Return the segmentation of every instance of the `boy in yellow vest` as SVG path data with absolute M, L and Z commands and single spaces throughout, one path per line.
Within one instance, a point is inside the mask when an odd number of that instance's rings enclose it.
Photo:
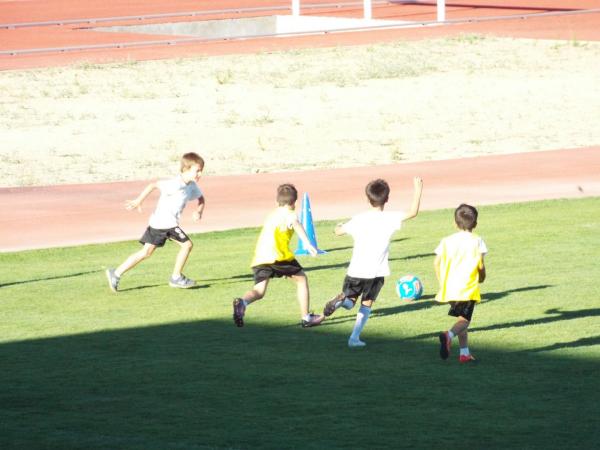
M 283 277 L 289 278 L 296 284 L 301 313 L 302 327 L 312 327 L 320 324 L 324 317 L 309 313 L 309 290 L 307 277 L 290 248 L 290 242 L 295 230 L 311 256 L 317 256 L 317 251 L 310 241 L 302 225 L 298 220 L 295 211 L 295 205 L 298 196 L 296 188 L 291 184 L 281 184 L 277 190 L 277 199 L 278 207 L 267 216 L 257 242 L 255 251 L 251 266 L 253 270 L 255 286 L 240 298 L 233 299 L 233 319 L 236 326 L 243 327 L 245 311 L 248 305 L 264 297 L 270 278 Z
M 475 305 L 481 301 L 479 285 L 485 280 L 486 274 L 484 262 L 484 256 L 488 251 L 485 243 L 482 238 L 471 231 L 477 226 L 478 212 L 474 207 L 466 204 L 461 204 L 455 211 L 455 222 L 459 231 L 443 239 L 435 250 L 434 268 L 440 285 L 440 289 L 436 296 L 436 301 L 450 304 L 449 315 L 459 318 L 451 329 L 439 334 L 440 348 L 440 357 L 445 360 L 449 357 L 452 339 L 458 335 L 460 349 L 459 362 L 464 363 L 475 361 L 468 348 L 468 330 Z

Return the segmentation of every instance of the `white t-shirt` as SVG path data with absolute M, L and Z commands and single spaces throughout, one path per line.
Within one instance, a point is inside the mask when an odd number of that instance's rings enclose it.
M 352 277 L 368 279 L 390 275 L 388 260 L 390 239 L 393 233 L 401 228 L 402 222 L 406 215 L 401 212 L 372 210 L 360 214 L 354 217 L 342 226 L 343 230 L 354 238 L 354 244 L 353 253 L 347 274 Z
M 149 226 L 156 229 L 168 229 L 178 226 L 180 216 L 187 202 L 202 197 L 203 193 L 194 181 L 192 181 L 186 184 L 179 175 L 177 178 L 158 181 L 157 185 L 160 192 L 160 196 L 155 210 L 149 220 Z

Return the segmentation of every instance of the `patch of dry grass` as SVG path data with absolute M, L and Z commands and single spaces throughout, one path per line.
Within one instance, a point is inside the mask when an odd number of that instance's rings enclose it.
M 506 39 L 467 35 L 453 38 L 352 47 L 300 50 L 267 54 L 241 55 L 100 65 L 80 64 L 76 66 L 0 73 L 0 158 L 3 170 L 2 186 L 16 186 L 140 179 L 168 176 L 175 170 L 179 154 L 193 149 L 206 157 L 208 174 L 228 174 L 325 167 L 339 167 L 588 146 L 600 143 L 600 129 L 595 122 L 600 115 L 600 43 Z

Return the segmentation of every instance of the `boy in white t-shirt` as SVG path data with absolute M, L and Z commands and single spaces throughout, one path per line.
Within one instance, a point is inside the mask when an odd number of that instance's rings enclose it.
M 422 192 L 423 182 L 421 178 L 415 177 L 413 181 L 414 185 L 414 195 L 410 211 L 406 214 L 393 211 L 383 211 L 388 200 L 390 191 L 388 183 L 382 179 L 374 180 L 367 184 L 365 192 L 372 209 L 353 217 L 350 221 L 337 225 L 335 229 L 335 235 L 350 234 L 354 240 L 354 246 L 351 261 L 343 285 L 342 292 L 327 303 L 324 308 L 324 316 L 330 316 L 340 307 L 350 310 L 355 304 L 358 297 L 362 295 L 361 306 L 357 314 L 355 325 L 348 342 L 350 348 L 363 347 L 367 344 L 360 340 L 360 334 L 369 317 L 372 305 L 384 284 L 384 277 L 390 274 L 388 260 L 390 240 L 394 232 L 400 229 L 403 221 L 411 219 L 417 216 L 419 209 Z
M 149 225 L 139 242 L 143 244 L 143 248 L 129 256 L 117 269 L 108 268 L 106 274 L 110 288 L 113 292 L 117 292 L 121 276 L 145 259 L 151 256 L 156 248 L 164 246 L 167 239 L 177 242 L 180 247 L 169 283 L 170 287 L 181 288 L 190 288 L 196 285 L 195 281 L 188 278 L 181 273 L 193 246 L 192 241 L 179 226 L 180 216 L 187 202 L 197 199 L 197 205 L 192 217 L 194 221 L 200 220 L 205 206 L 205 197 L 196 183 L 200 178 L 204 165 L 204 161 L 197 153 L 190 152 L 182 156 L 180 167 L 180 173 L 177 177 L 149 184 L 135 200 L 126 201 L 126 209 L 131 210 L 136 209 L 141 213 L 141 205 L 151 192 L 158 188 L 160 196 L 155 210 L 149 220 Z

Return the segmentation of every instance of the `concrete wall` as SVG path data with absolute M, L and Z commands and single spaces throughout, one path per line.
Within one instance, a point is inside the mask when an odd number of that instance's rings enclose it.
M 177 22 L 157 24 L 105 27 L 94 28 L 97 31 L 118 32 L 148 34 L 201 37 L 208 39 L 238 38 L 248 36 L 286 34 L 304 32 L 313 32 L 329 30 L 338 30 L 383 25 L 402 24 L 407 22 L 355 19 L 328 17 L 300 16 L 269 16 L 263 17 L 185 22 Z

